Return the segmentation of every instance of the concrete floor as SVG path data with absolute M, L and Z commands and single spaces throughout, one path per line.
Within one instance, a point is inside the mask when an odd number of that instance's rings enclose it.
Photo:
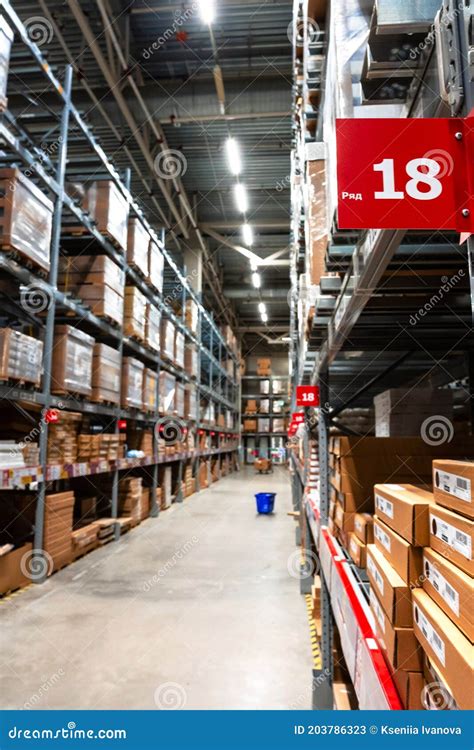
M 311 652 L 305 602 L 299 591 L 299 581 L 288 573 L 296 556 L 294 520 L 285 514 L 291 505 L 287 470 L 279 467 L 272 476 L 255 476 L 251 469 L 232 475 L 162 514 L 159 519 L 149 519 L 118 542 L 92 553 L 50 578 L 44 585 L 31 587 L 0 605 L 1 639 L 0 662 L 1 708 L 151 709 L 158 708 L 219 709 L 310 709 Z M 277 491 L 276 512 L 273 516 L 256 516 L 253 494 L 257 491 Z

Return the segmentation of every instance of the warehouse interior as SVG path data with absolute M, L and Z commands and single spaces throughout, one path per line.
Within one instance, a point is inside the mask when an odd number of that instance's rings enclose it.
M 104 709 L 454 710 L 474 708 L 472 688 L 474 487 L 473 395 L 474 241 L 460 219 L 428 224 L 430 192 L 414 190 L 423 205 L 398 224 L 404 198 L 382 162 L 384 208 L 364 224 L 360 182 L 341 204 L 342 142 L 354 123 L 363 135 L 345 152 L 348 169 L 389 122 L 420 126 L 444 120 L 459 151 L 432 147 L 415 138 L 425 168 L 411 179 L 444 190 L 472 143 L 474 20 L 469 1 L 311 0 L 0 0 L 0 592 L 2 709 Z M 463 194 L 471 207 L 474 179 L 466 170 Z

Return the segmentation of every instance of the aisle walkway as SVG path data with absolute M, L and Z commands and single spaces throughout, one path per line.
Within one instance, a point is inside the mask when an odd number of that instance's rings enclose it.
M 0 662 L 1 706 L 5 708 L 146 709 L 184 707 L 191 709 L 305 709 L 310 707 L 311 651 L 304 598 L 299 595 L 299 582 L 287 573 L 295 554 L 294 520 L 286 515 L 291 506 L 287 470 L 278 468 L 273 476 L 255 477 L 252 470 L 232 475 L 162 514 L 159 519 L 150 519 L 118 542 L 92 553 L 52 577 L 43 586 L 33 586 L 0 606 L 1 653 Z M 256 516 L 252 494 L 260 489 L 278 492 L 276 514 L 272 517 Z

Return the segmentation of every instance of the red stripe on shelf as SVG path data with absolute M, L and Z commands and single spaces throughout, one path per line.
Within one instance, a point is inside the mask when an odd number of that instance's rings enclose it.
M 340 560 L 331 535 L 326 528 L 322 528 L 321 533 L 324 537 L 330 550 L 333 561 L 342 582 L 363 637 L 365 639 L 371 639 L 377 642 L 376 637 L 372 629 L 357 595 L 354 590 L 346 570 L 346 560 Z M 379 648 L 373 649 L 368 647 L 368 651 L 373 664 L 374 668 L 387 700 L 390 710 L 403 710 L 398 694 L 390 673 L 383 656 Z

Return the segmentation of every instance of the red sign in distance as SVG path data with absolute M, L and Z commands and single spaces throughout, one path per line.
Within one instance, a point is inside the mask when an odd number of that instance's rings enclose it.
M 46 409 L 44 413 L 44 417 L 45 421 L 47 424 L 51 424 L 58 423 L 59 421 L 59 414 L 57 410 L 53 409 Z
M 341 229 L 442 229 L 474 233 L 474 202 L 472 198 L 474 182 L 472 162 L 473 143 L 472 118 L 340 119 L 336 120 L 338 200 L 338 224 Z
M 125 430 L 127 427 L 127 421 L 122 419 L 121 419 L 117 421 L 117 426 L 119 430 Z
M 293 412 L 292 415 L 291 420 L 292 424 L 298 425 L 304 422 L 305 415 L 304 412 Z
M 296 405 L 298 406 L 315 407 L 319 406 L 319 386 L 304 385 L 296 386 Z

